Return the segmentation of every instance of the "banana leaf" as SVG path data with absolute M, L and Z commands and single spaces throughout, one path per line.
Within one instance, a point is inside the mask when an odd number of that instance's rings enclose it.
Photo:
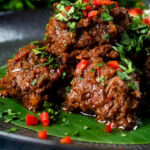
M 78 114 L 69 113 L 65 112 L 62 111 L 59 115 L 56 122 L 51 124 L 49 127 L 43 127 L 40 123 L 36 126 L 27 126 L 25 122 L 26 115 L 29 114 L 33 114 L 37 116 L 38 117 L 37 113 L 31 112 L 29 111 L 16 100 L 11 98 L 4 98 L 0 97 L 0 116 L 2 119 L 2 116 L 7 120 L 10 119 L 10 115 L 3 115 L 9 108 L 13 112 L 21 114 L 17 117 L 17 119 L 11 121 L 13 124 L 35 131 L 47 130 L 48 135 L 50 135 L 58 137 L 63 137 L 67 135 L 68 135 L 74 140 L 82 141 L 87 142 L 99 143 L 120 144 L 149 144 L 150 142 L 150 120 L 149 118 L 145 118 L 142 125 L 135 130 L 133 131 L 128 131 L 128 132 L 115 129 L 112 130 L 112 133 L 107 133 L 105 129 L 106 127 L 103 123 L 99 123 L 93 118 L 85 116 Z M 0 68 L 0 78 L 4 76 L 6 72 L 7 66 L 5 66 Z

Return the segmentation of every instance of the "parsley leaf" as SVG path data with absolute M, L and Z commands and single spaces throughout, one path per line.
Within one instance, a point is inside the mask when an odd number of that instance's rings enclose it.
M 137 85 L 133 82 L 132 82 L 128 84 L 129 87 L 135 91 L 136 89 L 137 91 Z
M 34 79 L 31 83 L 32 86 L 35 86 L 37 82 L 37 79 Z
M 125 72 L 122 72 L 118 71 L 117 74 L 122 80 L 131 80 L 131 76 L 130 78 Z
M 122 39 L 121 44 L 128 45 L 130 45 L 130 38 L 127 33 L 126 30 L 122 35 Z
M 101 16 L 101 20 L 104 21 L 113 21 L 113 18 L 109 13 L 103 12 Z
M 106 77 L 102 76 L 99 78 L 99 82 L 100 81 L 102 86 L 104 86 L 105 78 Z
M 108 39 L 110 38 L 110 34 L 107 33 L 104 38 L 104 42 Z

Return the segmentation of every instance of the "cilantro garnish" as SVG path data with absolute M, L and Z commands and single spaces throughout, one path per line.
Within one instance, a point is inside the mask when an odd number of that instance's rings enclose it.
M 48 47 L 46 46 L 44 47 L 37 48 L 35 49 L 31 49 L 33 50 L 35 55 L 41 54 L 44 53 L 40 51 L 47 49 L 46 48 Z
M 110 38 L 110 34 L 107 33 L 104 37 L 104 42 L 108 39 Z
M 92 67 L 91 72 L 94 72 L 95 70 L 95 68 L 93 68 Z
M 131 80 L 131 77 L 129 76 L 124 72 L 122 72 L 118 71 L 117 74 L 122 80 Z
M 66 92 L 70 92 L 70 91 L 72 87 L 71 86 L 67 86 L 65 89 L 66 89 Z
M 103 64 L 101 63 L 97 63 L 97 66 L 102 68 L 103 66 Z
M 137 85 L 133 82 L 132 82 L 128 84 L 129 87 L 135 91 L 136 89 L 137 91 Z
M 105 82 L 104 84 L 105 80 L 105 78 L 106 77 L 102 76 L 99 78 L 99 82 L 100 81 L 102 86 L 104 86 Z
M 62 79 L 65 79 L 66 75 L 67 75 L 66 72 L 63 72 L 62 77 Z
M 32 86 L 35 86 L 37 82 L 37 79 L 34 79 L 31 83 Z
M 3 130 L 8 133 L 13 132 L 15 132 L 20 129 L 17 127 L 13 127 L 7 130 Z
M 104 21 L 113 21 L 113 17 L 108 13 L 107 12 L 103 12 L 101 16 L 101 20 Z
M 67 25 L 68 23 L 68 27 L 69 27 L 71 32 L 74 32 L 76 30 L 77 24 L 75 21 L 72 20 L 77 20 L 81 19 L 83 15 L 82 10 L 85 10 L 86 8 L 87 3 L 83 3 L 82 0 L 78 0 L 74 3 L 72 3 L 68 1 L 61 1 L 59 5 L 58 3 L 57 7 L 56 5 L 57 9 L 55 18 L 60 21 L 68 22 Z M 67 11 L 66 11 L 65 7 L 67 7 L 68 6 L 72 7 Z M 72 38 L 72 35 L 71 36 Z

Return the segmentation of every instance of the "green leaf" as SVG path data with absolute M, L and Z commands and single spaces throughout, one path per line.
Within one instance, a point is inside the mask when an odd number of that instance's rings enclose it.
M 32 86 L 35 86 L 37 82 L 37 79 L 34 79 L 31 83 Z
M 68 22 L 68 26 L 69 26 L 71 32 L 74 32 L 76 28 L 77 23 L 75 22 Z
M 67 22 L 68 20 L 65 16 L 60 13 L 56 14 L 55 18 L 58 20 Z
M 133 82 L 129 83 L 128 85 L 131 89 L 135 91 L 136 89 L 137 91 L 137 85 Z
M 131 80 L 131 76 L 130 78 L 125 72 L 122 72 L 118 71 L 117 74 L 122 80 Z
M 104 86 L 105 82 L 105 78 L 106 77 L 102 76 L 99 78 L 99 82 L 100 81 L 102 86 Z
M 122 39 L 121 44 L 128 45 L 130 45 L 130 38 L 127 33 L 126 31 L 125 31 L 122 36 Z
M 101 20 L 104 21 L 113 21 L 113 17 L 111 16 L 109 16 L 111 15 L 105 12 L 103 12 L 101 16 Z
M 3 130 L 8 133 L 13 132 L 15 132 L 20 129 L 17 127 L 13 127 L 7 130 Z
M 27 114 L 33 114 L 38 117 L 39 117 L 36 113 L 29 111 L 24 107 L 17 101 L 15 99 L 9 98 L 4 98 L 0 97 L 0 112 L 4 112 L 9 109 L 9 113 L 11 109 L 11 112 L 15 113 L 20 112 L 20 115 L 18 115 L 18 119 L 10 121 L 12 122 L 12 123 L 21 127 L 29 129 L 38 132 L 42 130 L 47 130 L 47 134 L 53 136 L 64 138 L 67 134 L 68 135 L 74 140 L 76 140 L 86 142 L 98 143 L 119 144 L 149 144 L 150 142 L 150 119 L 146 117 L 143 121 L 143 125 L 135 130 L 130 132 L 123 131 L 114 129 L 112 129 L 112 133 L 110 133 L 104 132 L 104 128 L 106 127 L 103 123 L 99 123 L 93 118 L 85 116 L 78 114 L 63 112 L 60 113 L 56 122 L 52 124 L 52 122 L 49 127 L 43 127 L 40 123 L 36 126 L 27 126 L 24 119 L 24 122 L 21 118 L 25 118 Z M 7 66 L 5 66 L 0 69 L 0 75 L 1 77 L 5 74 Z M 4 119 L 9 119 L 9 115 L 3 115 Z M 50 105 L 45 103 L 45 107 L 49 107 Z M 15 130 L 14 128 L 13 131 Z

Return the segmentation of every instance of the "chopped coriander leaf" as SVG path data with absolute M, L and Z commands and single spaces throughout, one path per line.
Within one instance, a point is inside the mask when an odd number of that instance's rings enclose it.
M 55 18 L 60 21 L 66 21 L 67 22 L 68 21 L 67 17 L 61 14 L 61 13 L 57 13 L 59 14 L 56 14 Z
M 75 22 L 68 22 L 68 26 L 70 27 L 70 31 L 73 32 L 75 31 L 77 23 Z
M 48 62 L 43 64 L 45 66 L 49 65 L 54 61 L 54 57 L 53 57 L 50 55 L 48 59 Z
M 69 119 L 67 120 L 66 118 L 66 120 L 62 122 L 65 122 L 61 125 L 66 126 L 72 126 L 72 124 L 71 124 Z
M 97 66 L 102 68 L 103 66 L 103 64 L 101 63 L 97 63 Z
M 73 33 L 71 31 L 70 35 L 71 39 L 73 37 Z
M 37 79 L 34 79 L 31 83 L 32 86 L 35 86 L 37 82 Z
M 73 4 L 69 1 L 67 0 L 63 0 L 59 2 L 61 3 L 60 4 L 64 5 L 65 6 L 69 6 Z
M 119 65 L 119 67 L 125 71 L 126 70 L 128 69 L 122 65 Z
M 55 68 L 59 67 L 59 64 L 51 64 L 51 68 L 53 69 L 57 69 Z
M 58 4 L 56 7 L 59 11 L 67 13 L 67 12 L 64 5 Z
M 70 92 L 70 91 L 72 87 L 70 86 L 68 86 L 65 88 L 67 93 Z
M 0 86 L 0 90 L 3 90 L 5 88 L 1 87 Z
M 133 82 L 129 83 L 128 85 L 132 90 L 136 91 L 137 89 L 137 85 Z
M 118 71 L 117 74 L 122 80 L 131 80 L 131 77 L 129 76 L 124 72 L 122 72 Z
M 106 77 L 102 76 L 99 78 L 99 82 L 100 81 L 102 86 L 104 86 L 105 78 Z
M 105 8 L 110 10 L 111 9 L 115 8 L 116 5 L 115 2 L 109 5 L 105 6 Z
M 44 40 L 47 40 L 48 39 L 48 35 L 45 35 L 44 38 Z
M 91 72 L 94 72 L 95 70 L 95 68 L 93 68 L 92 67 Z
M 71 32 L 74 32 L 76 29 L 77 23 L 72 21 L 74 20 L 73 19 L 77 20 L 81 19 L 83 15 L 82 10 L 86 10 L 87 3 L 83 3 L 82 0 L 78 0 L 74 3 L 72 3 L 68 1 L 61 1 L 60 4 L 57 5 L 56 8 L 57 6 L 57 11 L 58 11 L 55 17 L 56 19 L 61 21 L 68 22 L 68 26 L 69 26 Z M 71 7 L 67 12 L 66 9 L 65 10 L 66 6 L 71 6 Z M 66 14 L 62 14 L 63 11 Z M 72 39 L 72 34 L 71 37 Z
M 48 47 L 46 46 L 44 47 L 37 48 L 35 49 L 31 49 L 33 50 L 35 55 L 43 53 L 40 51 L 43 50 L 44 50 Z
M 71 84 L 73 84 L 74 78 L 73 78 L 70 83 Z
M 104 42 L 108 39 L 110 38 L 110 34 L 107 33 L 104 38 Z
M 66 47 L 67 45 L 65 42 L 64 46 Z
M 68 16 L 72 15 L 75 11 L 75 9 L 73 5 L 68 12 L 67 14 Z
M 80 82 L 83 78 L 81 77 L 79 77 Z
M 42 75 L 41 79 L 40 80 L 41 83 L 44 79 L 45 77 L 45 75 Z
M 113 21 L 113 17 L 109 15 L 111 14 L 104 12 L 103 12 L 101 16 L 101 20 L 104 21 Z
M 3 130 L 8 133 L 13 132 L 15 132 L 20 129 L 17 127 L 13 127 L 7 130 Z
M 63 72 L 62 77 L 62 79 L 65 79 L 66 75 L 67 75 L 66 72 Z
M 129 41 L 131 41 L 129 36 L 128 35 L 126 31 L 122 34 L 122 37 L 121 44 L 128 45 L 130 45 L 131 42 Z

